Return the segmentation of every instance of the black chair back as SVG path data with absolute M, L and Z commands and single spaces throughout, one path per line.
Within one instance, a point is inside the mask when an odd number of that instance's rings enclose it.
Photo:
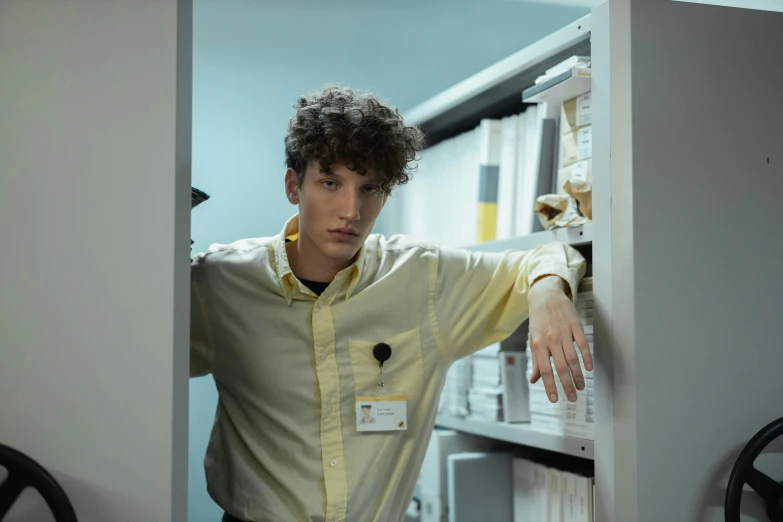
M 38 491 L 54 516 L 56 522 L 77 522 L 76 514 L 64 490 L 46 469 L 26 455 L 19 451 L 4 445 L 0 444 L 0 467 L 6 468 L 8 472 L 7 478 L 0 485 L 0 522 L 4 519 L 25 489 L 32 488 Z

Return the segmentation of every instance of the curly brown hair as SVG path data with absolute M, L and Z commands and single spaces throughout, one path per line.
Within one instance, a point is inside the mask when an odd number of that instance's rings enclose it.
M 328 86 L 320 92 L 300 97 L 294 106 L 295 112 L 289 123 L 285 139 L 286 165 L 297 173 L 297 182 L 301 185 L 307 163 L 317 161 L 322 171 L 329 173 L 333 164 L 340 162 L 350 169 L 362 175 L 372 172 L 379 176 L 379 189 L 388 195 L 395 186 L 407 183 L 415 167 L 412 163 L 424 146 L 424 134 L 419 128 L 405 125 L 399 111 L 384 104 L 375 95 L 349 88 L 338 86 Z

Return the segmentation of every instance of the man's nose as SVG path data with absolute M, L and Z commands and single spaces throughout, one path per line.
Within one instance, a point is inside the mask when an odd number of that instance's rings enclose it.
M 349 223 L 359 220 L 360 216 L 360 206 L 361 202 L 359 197 L 354 190 L 347 190 L 343 192 L 339 208 L 339 218 Z

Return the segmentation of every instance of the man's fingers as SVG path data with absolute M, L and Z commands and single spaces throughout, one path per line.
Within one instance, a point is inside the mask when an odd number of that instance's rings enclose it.
M 537 357 L 534 352 L 532 355 L 532 362 L 533 368 L 531 374 L 530 383 L 535 384 L 539 379 L 541 377 L 538 366 Z
M 578 323 L 572 328 L 573 332 L 574 338 L 582 356 L 582 360 L 586 371 L 592 371 L 593 367 L 593 362 L 592 355 L 589 348 L 589 345 L 584 334 L 581 323 Z
M 544 346 L 536 349 L 535 356 L 538 361 L 538 370 L 544 384 L 548 398 L 553 403 L 557 402 L 558 397 L 552 368 L 549 357 L 549 350 Z
M 574 346 L 574 342 L 569 329 L 565 329 L 562 335 L 562 345 L 565 359 L 570 371 L 573 382 L 577 390 L 583 390 L 585 386 L 584 377 L 580 365 L 580 361 Z
M 552 354 L 552 358 L 566 396 L 569 401 L 576 401 L 576 392 L 571 377 L 571 372 L 565 357 L 563 347 L 564 341 L 561 339 L 557 339 L 557 341 L 553 342 Z

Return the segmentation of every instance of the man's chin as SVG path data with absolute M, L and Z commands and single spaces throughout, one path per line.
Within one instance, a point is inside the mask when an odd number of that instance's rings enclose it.
M 330 242 L 326 245 L 324 245 L 323 252 L 330 258 L 336 261 L 347 262 L 352 261 L 360 250 L 362 243 L 358 241 L 346 242 Z

